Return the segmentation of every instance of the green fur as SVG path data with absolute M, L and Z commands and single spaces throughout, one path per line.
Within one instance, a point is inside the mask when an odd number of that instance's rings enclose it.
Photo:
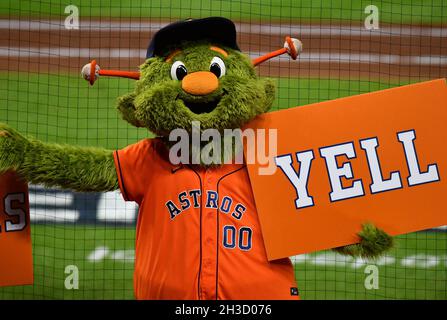
M 345 255 L 358 256 L 365 258 L 373 259 L 378 257 L 393 247 L 394 242 L 393 238 L 382 230 L 376 227 L 370 223 L 366 223 L 362 225 L 362 230 L 357 234 L 360 238 L 360 243 L 334 248 L 333 250 L 338 253 Z
M 130 123 L 132 125 L 136 127 L 144 127 L 144 124 L 137 119 L 135 115 L 135 108 L 133 104 L 133 100 L 135 99 L 135 93 L 131 93 L 118 98 L 118 110 L 121 114 L 123 119 Z
M 48 144 L 32 139 L 28 139 L 23 136 L 13 129 L 4 124 L 0 124 L 0 174 L 10 169 L 17 171 L 19 175 L 29 182 L 36 184 L 42 184 L 48 187 L 59 187 L 76 191 L 111 191 L 118 189 L 118 182 L 113 158 L 112 151 L 96 148 L 68 146 L 70 145 Z
M 118 108 L 124 119 L 134 125 L 137 123 L 144 126 L 159 136 L 168 136 L 170 131 L 177 128 L 181 128 L 191 132 L 191 121 L 200 121 L 202 130 L 213 128 L 219 130 L 239 128 L 256 116 L 269 110 L 274 98 L 274 86 L 272 81 L 258 78 L 248 57 L 237 51 L 223 47 L 229 53 L 228 57 L 209 49 L 210 44 L 202 43 L 185 43 L 180 46 L 183 50 L 169 62 L 165 62 L 165 58 L 157 57 L 149 59 L 141 66 L 141 76 L 133 93 L 126 95 L 118 100 Z M 194 96 L 183 91 L 181 87 L 181 81 L 171 79 L 170 72 L 171 65 L 176 61 L 182 61 L 188 69 L 188 73 L 209 70 L 211 59 L 216 56 L 220 57 L 226 65 L 226 75 L 219 79 L 219 88 L 214 92 L 205 96 Z M 200 101 L 205 102 L 214 100 L 217 96 L 222 98 L 216 108 L 211 113 L 195 114 L 185 106 L 184 101 Z

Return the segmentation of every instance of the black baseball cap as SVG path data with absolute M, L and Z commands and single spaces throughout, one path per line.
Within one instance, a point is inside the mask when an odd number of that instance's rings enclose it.
M 148 47 L 147 51 L 146 58 L 150 58 L 156 56 L 162 56 L 167 55 L 168 51 L 183 41 L 196 41 L 203 40 L 212 42 L 214 44 L 218 44 L 240 51 L 236 41 L 236 29 L 234 24 L 231 20 L 221 17 L 206 17 L 208 18 L 196 19 L 189 19 L 172 23 L 164 27 L 155 33 Z

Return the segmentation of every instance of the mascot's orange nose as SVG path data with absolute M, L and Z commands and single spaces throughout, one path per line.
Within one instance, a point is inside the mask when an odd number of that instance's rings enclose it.
M 207 71 L 197 71 L 199 72 L 194 72 L 186 75 L 182 80 L 182 89 L 186 92 L 193 95 L 204 95 L 209 94 L 216 90 L 219 84 L 216 75 L 211 72 Z

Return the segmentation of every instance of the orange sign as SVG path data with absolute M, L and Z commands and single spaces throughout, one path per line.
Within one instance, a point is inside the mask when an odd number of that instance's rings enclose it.
M 29 205 L 28 198 L 28 188 L 27 184 L 20 180 L 14 172 L 8 172 L 0 177 L 0 286 L 33 284 L 33 266 L 30 227 Z
M 355 243 L 358 239 L 356 235 L 364 222 L 372 222 L 393 236 L 447 224 L 447 184 L 445 179 L 447 174 L 447 84 L 442 79 L 289 109 L 262 115 L 249 124 L 250 128 L 277 129 L 277 153 L 273 160 L 277 170 L 272 175 L 259 175 L 260 164 L 249 164 L 248 168 L 269 260 Z

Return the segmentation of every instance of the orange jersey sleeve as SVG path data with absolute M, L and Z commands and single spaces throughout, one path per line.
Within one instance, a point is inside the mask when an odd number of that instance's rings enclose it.
M 146 139 L 137 143 L 130 145 L 123 149 L 114 152 L 115 167 L 116 167 L 120 190 L 121 190 L 123 197 L 126 201 L 134 201 L 139 204 L 141 203 L 147 184 L 147 180 L 149 175 L 147 161 L 150 161 L 153 146 L 152 139 Z

